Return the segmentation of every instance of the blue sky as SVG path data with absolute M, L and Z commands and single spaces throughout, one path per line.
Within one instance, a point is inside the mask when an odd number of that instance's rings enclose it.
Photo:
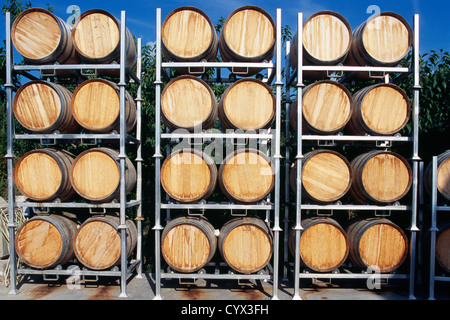
M 69 18 L 68 7 L 72 5 L 78 6 L 82 12 L 92 9 L 102 9 L 110 12 L 120 19 L 120 10 L 125 10 L 127 14 L 127 25 L 131 32 L 142 39 L 143 44 L 155 41 L 156 37 L 155 22 L 156 8 L 161 8 L 162 14 L 162 20 L 174 9 L 186 5 L 197 7 L 206 13 L 215 25 L 221 17 L 225 18 L 234 10 L 245 5 L 256 5 L 267 11 L 275 21 L 277 8 L 282 9 L 282 25 L 289 25 L 294 33 L 297 29 L 297 12 L 303 12 L 305 19 L 315 12 L 323 10 L 331 10 L 339 13 L 347 19 L 353 29 L 370 16 L 372 12 L 367 13 L 369 6 L 377 6 L 382 11 L 391 11 L 401 15 L 413 26 L 413 15 L 417 13 L 420 17 L 420 53 L 443 49 L 450 52 L 450 0 L 403 0 L 397 1 L 377 0 L 361 1 L 347 0 L 280 0 L 276 1 L 262 0 L 188 0 L 144 1 L 136 0 L 132 1 L 120 0 L 97 0 L 93 1 L 81 0 L 30 0 L 33 6 L 47 8 L 49 4 L 54 6 L 56 15 L 65 20 Z M 3 25 L 0 39 L 4 39 L 4 30 Z

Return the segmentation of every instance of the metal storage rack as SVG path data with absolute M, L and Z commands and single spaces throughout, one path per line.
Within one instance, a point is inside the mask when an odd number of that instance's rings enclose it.
M 141 107 L 142 103 L 141 92 L 141 38 L 137 43 L 137 70 L 135 74 L 126 64 L 126 41 L 120 41 L 120 63 L 103 64 L 45 65 L 14 65 L 11 37 L 11 15 L 7 11 L 6 16 L 6 82 L 7 102 L 6 106 L 7 116 L 7 155 L 6 155 L 8 171 L 8 196 L 10 251 L 11 288 L 9 294 L 17 294 L 16 279 L 17 274 L 34 274 L 43 275 L 45 279 L 56 279 L 60 276 L 96 277 L 100 276 L 119 277 L 121 285 L 120 297 L 127 297 L 126 282 L 129 275 L 136 269 L 138 273 L 137 277 L 142 277 L 142 258 L 141 254 L 142 240 L 142 173 L 141 138 Z M 54 70 L 120 70 L 120 79 L 118 85 L 120 89 L 120 133 L 102 134 L 60 134 L 56 132 L 51 134 L 15 134 L 12 106 L 12 93 L 13 89 L 12 78 L 13 72 L 21 73 L 28 77 L 35 78 L 26 71 L 40 71 L 41 75 L 49 77 L 43 73 Z M 31 140 L 39 142 L 43 145 L 51 145 L 69 141 L 74 143 L 83 144 L 87 142 L 97 144 L 105 140 L 120 144 L 120 198 L 118 202 L 94 204 L 87 202 L 62 202 L 58 201 L 41 203 L 35 202 L 15 202 L 14 185 L 14 172 L 13 161 L 15 157 L 13 150 L 13 139 L 22 140 Z M 53 208 L 85 208 L 91 211 L 113 209 L 120 210 L 120 224 L 119 228 L 121 240 L 121 264 L 109 270 L 96 271 L 85 269 L 73 269 L 69 267 L 65 270 L 60 266 L 50 269 L 40 270 L 23 267 L 18 269 L 14 244 L 15 232 L 14 211 L 16 207 L 36 208 L 46 210 Z M 137 177 L 136 186 L 136 200 L 127 201 L 125 187 L 125 170 L 126 144 L 134 144 L 136 148 Z M 128 136 L 126 132 L 125 107 L 125 87 L 131 78 L 138 86 L 136 104 L 136 137 Z M 126 208 L 137 207 L 137 241 L 136 258 L 128 262 L 126 254 Z M 121 10 L 120 31 L 120 39 L 125 39 L 126 29 L 126 12 Z
M 161 299 L 161 279 L 214 279 L 255 280 L 273 280 L 273 294 L 272 299 L 278 299 L 277 291 L 278 285 L 279 234 L 281 230 L 279 222 L 280 194 L 280 163 L 281 89 L 283 85 L 281 77 L 281 9 L 277 9 L 276 16 L 276 63 L 270 62 L 255 62 L 251 63 L 237 62 L 162 62 L 161 51 L 161 9 L 157 7 L 156 16 L 156 79 L 155 84 L 156 88 L 155 145 L 155 216 L 155 225 L 153 229 L 155 233 L 155 274 L 156 286 L 155 299 Z M 271 82 L 276 77 L 276 109 L 275 130 L 269 130 L 258 133 L 217 133 L 206 131 L 199 133 L 186 134 L 173 132 L 161 133 L 161 87 L 163 83 L 161 79 L 161 68 L 187 67 L 216 68 L 220 75 L 220 68 L 235 68 L 239 67 L 268 69 L 270 74 L 267 81 Z M 161 198 L 161 185 L 160 178 L 161 160 L 163 156 L 161 152 L 161 139 L 183 139 L 189 138 L 195 141 L 206 141 L 210 139 L 257 139 L 261 141 L 270 141 L 275 144 L 275 152 L 272 156 L 275 163 L 275 174 L 274 201 L 264 201 L 258 204 L 248 205 L 235 204 L 230 202 L 222 203 L 202 201 L 197 204 L 182 204 L 169 201 L 164 203 Z M 164 272 L 161 267 L 161 233 L 164 228 L 161 224 L 161 211 L 165 209 L 170 216 L 170 209 L 197 210 L 195 211 L 214 210 L 255 210 L 259 212 L 266 211 L 266 223 L 269 218 L 270 212 L 273 212 L 273 224 L 272 229 L 274 233 L 272 261 L 274 265 L 269 265 L 261 271 L 255 274 L 240 274 L 230 270 L 226 274 L 220 267 L 228 268 L 225 262 L 211 262 L 208 266 L 213 268 L 213 272 L 208 273 L 203 270 L 196 273 L 186 273 Z M 220 82 L 221 78 L 216 80 Z
M 300 279 L 373 279 L 374 273 L 353 273 L 345 268 L 342 273 L 339 269 L 329 273 L 300 272 L 300 257 L 299 253 L 301 232 L 303 229 L 301 223 L 302 210 L 318 210 L 340 211 L 351 210 L 380 212 L 385 211 L 392 212 L 411 211 L 411 224 L 409 229 L 411 233 L 410 244 L 410 261 L 409 274 L 399 274 L 393 273 L 376 275 L 376 279 L 409 279 L 409 298 L 414 300 L 414 287 L 417 231 L 420 231 L 417 225 L 418 168 L 420 159 L 418 153 L 418 140 L 419 124 L 418 126 L 420 85 L 419 78 L 419 15 L 414 16 L 413 68 L 393 67 L 385 67 L 323 66 L 303 66 L 303 53 L 302 42 L 298 40 L 298 68 L 291 73 L 290 58 L 290 43 L 286 47 L 286 113 L 287 117 L 286 124 L 286 135 L 287 143 L 285 162 L 286 171 L 285 200 L 285 230 L 289 230 L 289 217 L 290 205 L 295 206 L 295 224 L 293 228 L 295 232 L 295 258 L 293 264 L 288 261 L 287 234 L 285 231 L 284 244 L 284 277 L 287 278 L 287 271 L 293 272 L 294 280 L 294 300 L 299 300 Z M 412 133 L 410 137 L 394 136 L 352 136 L 339 134 L 330 136 L 324 135 L 302 135 L 302 108 L 298 106 L 297 122 L 297 141 L 289 141 L 289 126 L 290 88 L 296 77 L 298 83 L 294 85 L 297 91 L 298 105 L 302 107 L 302 90 L 305 86 L 303 82 L 303 71 L 327 71 L 329 75 L 334 72 L 349 72 L 410 73 L 414 73 L 414 101 L 412 113 Z M 398 204 L 380 206 L 376 205 L 358 205 L 337 203 L 326 205 L 312 205 L 303 203 L 301 191 L 302 146 L 304 141 L 311 141 L 320 143 L 337 142 L 355 142 L 361 144 L 374 144 L 378 147 L 389 147 L 394 143 L 405 142 L 412 143 L 412 154 L 411 158 L 413 179 L 411 191 L 412 197 L 411 203 L 406 205 Z M 290 157 L 289 144 L 296 144 L 297 152 L 295 159 L 297 166 L 297 187 L 295 204 L 289 201 L 289 162 Z M 298 31 L 298 39 L 302 39 L 303 13 L 299 12 L 297 17 Z M 385 76 L 385 82 L 389 82 L 389 78 Z
M 448 201 L 443 203 L 439 206 L 438 199 L 437 176 L 438 167 L 437 163 L 437 158 L 435 155 L 432 159 L 432 163 L 431 198 L 431 225 L 429 230 L 430 232 L 430 257 L 429 264 L 430 262 L 429 279 L 429 299 L 434 301 L 435 297 L 435 281 L 450 282 L 450 277 L 445 275 L 438 275 L 436 271 L 436 234 L 439 230 L 437 227 L 437 213 L 440 212 L 447 213 L 445 212 L 450 212 L 450 206 L 448 206 Z

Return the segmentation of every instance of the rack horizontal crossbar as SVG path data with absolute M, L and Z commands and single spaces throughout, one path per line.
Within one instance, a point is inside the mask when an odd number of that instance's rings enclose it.
M 109 208 L 113 208 L 120 209 L 120 202 L 114 203 L 103 203 L 97 204 L 93 203 L 75 202 L 63 203 L 65 202 L 17 202 L 16 205 L 18 207 L 42 208 L 103 208 L 107 209 Z M 141 201 L 137 200 L 133 200 L 126 203 L 126 208 L 134 207 L 141 204 Z
M 161 278 L 185 279 L 230 279 L 243 280 L 247 279 L 264 280 L 269 280 L 273 277 L 269 274 L 219 274 L 197 273 L 190 273 L 186 274 L 178 273 L 161 273 Z
M 163 133 L 160 138 L 167 139 L 188 139 L 186 138 L 193 139 L 273 139 L 275 136 L 275 134 L 263 133 L 191 133 L 193 134 L 185 133 Z
M 274 64 L 271 62 L 167 62 L 161 64 L 163 68 L 197 67 L 212 68 L 259 68 L 274 68 Z
M 299 273 L 299 277 L 304 279 L 308 278 L 321 279 L 366 279 L 370 278 L 377 279 L 409 279 L 409 276 L 404 274 L 386 274 L 376 273 L 378 274 L 370 273 Z
M 302 204 L 301 207 L 302 210 L 356 210 L 361 211 L 365 210 L 376 211 L 383 211 L 387 210 L 392 211 L 405 211 L 410 210 L 410 206 L 404 205 L 388 205 L 384 206 L 374 205 L 345 205 L 347 204 L 339 205 L 324 205 L 306 204 Z
M 412 141 L 412 137 L 394 136 L 361 136 L 339 135 L 328 135 L 324 136 L 320 135 L 302 135 L 302 140 L 317 141 L 359 141 L 374 142 L 378 141 L 381 142 L 386 141 L 407 142 Z
M 18 271 L 19 274 L 23 274 L 46 275 L 54 275 L 69 276 L 73 275 L 86 276 L 107 276 L 120 277 L 121 275 L 121 270 L 115 271 L 101 270 L 101 271 L 81 269 L 50 269 L 42 270 L 26 268 L 19 268 Z M 127 269 L 127 275 L 131 274 L 136 267 L 137 267 L 141 260 L 133 260 L 130 265 Z
M 240 204 L 225 204 L 219 203 L 197 204 L 176 204 L 172 203 L 166 204 L 162 203 L 161 206 L 162 209 L 186 209 L 209 210 L 213 209 L 218 210 L 272 210 L 276 207 L 272 204 L 254 204 L 250 205 Z
M 22 140 L 81 140 L 121 140 L 121 134 L 16 134 L 13 139 Z M 139 143 L 139 140 L 135 138 L 130 136 L 125 136 L 126 142 Z

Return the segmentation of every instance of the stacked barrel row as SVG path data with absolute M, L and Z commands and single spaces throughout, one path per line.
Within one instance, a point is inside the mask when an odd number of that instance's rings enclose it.
M 196 76 L 204 73 L 206 68 L 195 66 L 188 68 L 177 67 L 178 76 L 167 83 L 161 95 L 161 112 L 163 121 L 171 131 L 182 129 L 191 133 L 211 129 L 219 118 L 222 129 L 239 130 L 251 130 L 270 129 L 275 116 L 275 97 L 270 87 L 261 80 L 249 78 L 262 70 L 251 68 L 230 68 L 231 72 L 244 77 L 230 85 L 218 100 L 206 81 Z M 167 61 L 186 62 L 215 61 L 220 51 L 221 62 L 262 62 L 271 60 L 275 50 L 275 26 L 269 14 L 258 7 L 246 6 L 233 11 L 226 20 L 219 36 L 207 15 L 199 9 L 191 7 L 181 7 L 169 13 L 163 23 L 161 34 L 163 52 Z M 220 230 L 213 226 L 215 222 L 205 217 L 188 215 L 175 218 L 168 222 L 162 234 L 161 245 L 162 256 L 171 269 L 184 273 L 195 272 L 205 267 L 217 253 L 230 268 L 239 273 L 252 274 L 266 267 L 273 255 L 272 232 L 267 222 L 256 216 L 248 216 L 230 219 L 221 225 Z M 217 188 L 231 202 L 242 204 L 256 204 L 266 199 L 274 188 L 275 176 L 270 158 L 264 152 L 246 147 L 226 154 L 218 165 L 212 156 L 198 148 L 173 149 L 161 166 L 161 186 L 171 199 L 180 203 L 197 203 L 210 197 Z
M 398 65 L 403 58 L 409 53 L 412 45 L 412 31 L 407 21 L 396 13 L 388 12 L 382 12 L 372 16 L 353 30 L 346 19 L 341 15 L 332 11 L 320 11 L 310 16 L 304 23 L 302 31 L 302 42 L 301 46 L 303 55 L 302 65 L 336 66 L 340 64 L 348 66 L 363 66 L 392 67 Z M 294 68 L 298 66 L 298 32 L 294 35 L 290 50 L 291 63 Z M 303 76 L 314 78 L 328 75 L 326 73 L 315 71 L 306 71 Z M 367 79 L 367 74 L 359 73 L 355 74 L 363 79 Z
M 108 12 L 95 9 L 84 12 L 75 22 L 73 28 L 49 11 L 38 8 L 33 8 L 23 12 L 14 21 L 11 32 L 11 37 L 15 47 L 28 63 L 45 66 L 60 65 L 52 75 L 59 77 L 70 77 L 80 70 L 66 65 L 89 64 L 116 64 L 120 62 L 120 22 Z M 119 153 L 115 148 L 95 147 L 75 154 L 57 145 L 51 148 L 41 148 L 27 152 L 18 159 L 13 173 L 16 188 L 32 202 L 49 202 L 76 203 L 80 201 L 96 204 L 118 201 L 120 197 L 120 164 Z M 120 133 L 120 89 L 114 81 L 98 78 L 77 82 L 76 88 L 73 92 L 57 82 L 33 80 L 22 85 L 15 94 L 12 110 L 16 119 L 23 128 L 33 134 L 48 134 L 59 133 L 71 142 L 75 133 L 105 134 Z M 120 216 L 117 212 L 93 215 L 83 220 L 77 213 L 53 210 L 47 214 L 40 213 L 34 216 L 18 229 L 15 240 L 16 253 L 24 264 L 37 269 L 54 268 L 78 261 L 86 268 L 97 270 L 109 269 L 119 264 L 121 255 Z M 132 131 L 136 122 L 136 106 L 130 94 L 125 91 L 125 102 L 126 134 Z M 126 217 L 126 229 L 127 258 L 131 255 L 136 245 L 137 231 L 133 222 Z M 126 28 L 126 66 L 132 68 L 136 62 L 136 48 L 130 32 Z M 134 189 L 136 182 L 136 170 L 130 159 L 126 158 L 125 181 L 127 195 Z M 98 75 L 115 77 L 119 75 L 118 69 L 98 69 Z

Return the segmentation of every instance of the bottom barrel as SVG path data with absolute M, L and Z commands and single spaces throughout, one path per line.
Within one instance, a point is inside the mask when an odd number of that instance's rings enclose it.
M 269 262 L 273 252 L 272 248 L 273 236 L 271 230 L 263 220 L 253 217 L 238 217 L 227 222 L 221 227 L 218 243 L 220 253 L 225 261 L 231 268 L 240 273 L 249 274 L 257 272 L 265 267 Z
M 301 234 L 300 243 L 300 257 L 302 265 L 316 272 L 330 272 L 339 268 L 347 259 L 349 250 L 349 246 L 347 236 L 344 230 L 333 218 L 314 217 L 302 220 L 301 224 L 304 229 Z M 291 229 L 288 243 L 291 254 L 295 255 L 295 230 Z
M 353 221 L 347 226 L 346 230 L 349 241 L 349 260 L 356 266 L 365 269 L 369 267 L 378 267 L 381 273 L 386 273 L 393 272 L 401 266 L 407 257 L 408 251 L 408 243 L 407 238 L 403 231 L 395 224 L 390 220 L 383 218 L 371 218 Z
M 170 267 L 176 271 L 186 273 L 198 271 L 210 261 L 214 255 L 217 247 L 217 239 L 215 235 L 215 229 L 205 217 L 182 216 L 174 219 L 168 222 L 162 233 L 161 248 L 163 258 Z
M 435 251 L 437 260 L 439 264 L 446 272 L 450 272 L 450 221 L 440 224 L 438 228 L 439 230 L 436 240 L 436 247 Z
M 119 264 L 121 260 L 121 233 L 119 228 L 120 224 L 120 217 L 117 215 L 102 215 L 90 217 L 83 223 L 77 231 L 74 242 L 74 251 L 77 258 L 80 263 L 89 268 L 95 270 L 102 270 L 107 269 Z M 137 240 L 137 230 L 135 225 L 130 219 L 126 219 L 126 247 L 127 249 L 126 256 L 129 257 L 136 246 Z
M 41 215 L 35 216 L 21 226 L 18 230 L 15 239 L 15 250 L 20 260 L 27 265 L 33 268 L 39 269 L 52 268 L 58 265 L 62 265 L 68 262 L 74 257 L 73 242 L 77 227 L 77 224 L 69 218 L 62 215 L 53 214 Z

